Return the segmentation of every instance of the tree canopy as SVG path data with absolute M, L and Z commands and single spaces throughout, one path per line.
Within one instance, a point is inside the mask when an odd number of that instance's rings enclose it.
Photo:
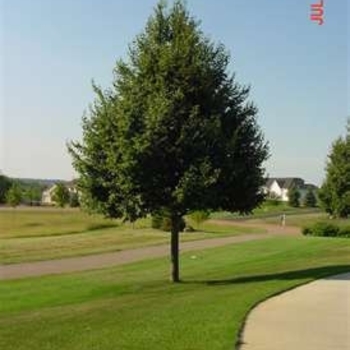
M 297 188 L 296 187 L 292 187 L 288 192 L 289 205 L 293 207 L 299 207 L 300 205 L 300 199 L 301 195 Z
M 58 206 L 62 208 L 69 203 L 70 199 L 69 191 L 68 190 L 66 186 L 62 183 L 57 183 L 53 193 L 53 200 Z
M 165 209 L 171 213 L 172 229 L 172 256 L 176 261 L 177 238 L 180 227 L 181 217 L 194 210 L 223 210 L 247 213 L 261 203 L 264 197 L 261 188 L 264 183 L 265 170 L 262 163 L 268 158 L 268 146 L 257 123 L 257 107 L 248 100 L 249 87 L 240 85 L 228 68 L 230 57 L 222 44 L 215 44 L 204 35 L 181 1 L 176 1 L 171 8 L 159 3 L 144 30 L 130 46 L 128 59 L 117 61 L 112 87 L 105 91 L 93 84 L 96 98 L 88 113 L 83 118 L 83 140 L 69 144 L 69 150 L 73 158 L 73 165 L 80 175 L 78 185 L 84 206 L 110 217 L 121 217 L 130 221 Z
M 347 132 L 345 137 L 340 137 L 333 143 L 332 148 L 328 157 L 326 168 L 326 178 L 319 192 L 319 197 L 322 205 L 328 213 L 337 217 L 346 217 L 350 215 L 350 118 L 347 123 Z
M 18 183 L 14 182 L 13 182 L 6 194 L 6 200 L 7 204 L 8 204 L 14 208 L 18 206 L 21 203 L 22 199 L 22 191 Z
M 317 199 L 314 190 L 310 189 L 308 189 L 305 196 L 304 201 L 304 205 L 307 207 L 316 207 L 317 203 Z
M 9 189 L 10 188 L 12 183 L 10 179 L 4 175 L 0 174 L 0 203 L 5 203 L 6 201 L 6 194 Z

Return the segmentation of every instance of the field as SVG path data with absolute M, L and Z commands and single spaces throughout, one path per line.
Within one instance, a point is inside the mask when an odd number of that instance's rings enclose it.
M 302 238 L 275 238 L 212 249 L 183 255 L 181 261 L 183 283 L 175 285 L 168 282 L 168 259 L 151 260 L 125 266 L 73 274 L 0 282 L 0 348 L 8 350 L 49 350 L 57 349 L 84 350 L 89 349 L 158 350 L 189 350 L 195 349 L 228 350 L 233 348 L 243 321 L 249 309 L 258 302 L 274 294 L 320 277 L 350 270 L 350 240 L 342 239 Z
M 285 214 L 289 216 L 301 215 L 312 214 L 322 214 L 322 211 L 318 208 L 309 208 L 303 207 L 295 208 L 288 205 L 287 203 L 281 202 L 277 205 L 272 205 L 265 202 L 259 207 L 253 210 L 253 212 L 249 215 L 240 215 L 236 213 L 222 212 L 217 212 L 212 214 L 211 217 L 215 219 L 226 219 L 243 220 L 262 219 L 266 219 L 271 218 L 275 219 L 280 217 L 280 215 Z
M 232 349 L 239 340 L 239 333 L 245 318 L 250 309 L 259 302 L 275 294 L 321 277 L 350 270 L 350 239 L 297 237 L 290 237 L 282 236 L 181 254 L 181 270 L 182 284 L 169 283 L 169 257 L 147 260 L 136 263 L 97 270 L 0 282 L 0 348 L 8 350 L 84 350 L 88 349 L 105 350 L 113 349 L 132 350 L 193 350 L 197 349 L 224 350 Z M 149 219 L 140 220 L 133 225 L 114 220 L 106 220 L 99 216 L 90 216 L 77 210 L 41 209 L 27 209 L 19 208 L 15 210 L 0 210 L 0 235 L 1 263 L 4 264 L 91 254 L 165 243 L 169 242 L 169 234 L 151 228 Z M 231 225 L 209 222 L 203 223 L 197 232 L 180 234 L 183 241 L 232 235 L 263 233 L 265 224 L 279 224 L 279 216 L 271 208 L 269 215 L 255 214 L 247 221 L 263 228 L 242 227 L 242 222 L 232 217 Z M 300 209 L 287 216 L 287 225 L 297 226 L 327 218 L 321 212 L 311 213 Z
M 341 226 L 350 225 L 350 219 L 330 219 L 328 215 L 324 213 L 313 213 L 309 214 L 304 214 L 286 215 L 286 225 L 291 226 L 304 227 L 302 226 L 313 224 L 320 221 L 333 223 Z M 280 217 L 269 217 L 267 218 L 262 218 L 254 220 L 254 222 L 259 223 L 276 224 L 280 224 Z
M 124 250 L 144 246 L 168 243 L 169 239 L 168 233 L 152 229 L 149 219 L 138 220 L 135 225 L 125 224 L 116 220 L 108 220 L 96 215 L 92 216 L 83 213 L 78 210 L 47 208 L 19 209 L 0 210 L 0 263 L 5 264 L 39 260 L 54 259 L 66 257 Z M 205 223 L 195 232 L 181 234 L 181 239 L 185 241 L 216 237 L 221 236 L 265 232 L 262 230 L 231 226 L 216 225 Z
M 341 226 L 350 225 L 350 219 L 330 219 L 329 215 L 317 208 L 308 208 L 302 207 L 298 208 L 294 208 L 285 203 L 282 203 L 278 205 L 263 205 L 259 208 L 255 209 L 251 215 L 243 216 L 226 212 L 220 212 L 212 214 L 212 218 L 218 219 L 231 220 L 234 222 L 248 221 L 251 223 L 264 225 L 265 224 L 281 225 L 281 215 L 285 213 L 286 223 L 287 226 L 303 227 L 303 226 L 313 224 L 319 221 L 327 221 L 331 223 L 338 224 Z

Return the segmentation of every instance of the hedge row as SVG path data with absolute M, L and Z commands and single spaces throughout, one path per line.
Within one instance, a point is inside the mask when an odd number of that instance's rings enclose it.
M 340 226 L 336 224 L 327 222 L 317 222 L 317 223 L 303 227 L 302 232 L 305 235 L 313 236 L 328 237 L 345 237 L 350 238 L 350 226 Z

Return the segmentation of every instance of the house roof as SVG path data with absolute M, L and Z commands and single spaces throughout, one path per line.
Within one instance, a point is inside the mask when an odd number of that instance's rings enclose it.
M 266 187 L 270 187 L 274 181 L 276 181 L 281 189 L 289 189 L 294 186 L 299 187 L 304 187 L 305 183 L 303 179 L 294 177 L 287 177 L 283 178 L 269 178 L 266 183 Z
M 77 184 L 77 180 L 75 179 L 74 179 L 70 181 L 58 181 L 55 183 L 54 183 L 46 188 L 45 191 L 51 191 L 56 187 L 58 183 L 62 183 L 63 185 L 69 189 L 73 189 L 75 188 Z
M 44 190 L 43 193 L 50 194 L 54 191 L 57 185 L 55 184 L 52 185 Z
M 268 178 L 266 182 L 265 186 L 269 188 L 273 183 L 275 180 L 275 178 Z

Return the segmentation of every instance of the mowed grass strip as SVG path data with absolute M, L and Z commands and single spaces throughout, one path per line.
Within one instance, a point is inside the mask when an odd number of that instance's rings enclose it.
M 350 225 L 350 219 L 330 219 L 328 214 L 324 213 L 309 213 L 311 214 L 290 215 L 286 214 L 286 226 L 293 226 L 302 227 L 308 225 L 313 224 L 320 221 L 325 222 L 333 223 L 341 226 L 345 226 Z M 280 224 L 281 218 L 277 216 L 272 217 L 261 219 L 253 220 L 250 222 L 262 223 L 273 224 L 277 225 Z
M 36 208 L 38 209 L 31 209 L 0 210 L 0 263 L 6 264 L 53 259 L 117 251 L 152 245 L 169 243 L 169 233 L 152 229 L 150 219 L 139 220 L 134 225 L 126 224 L 116 220 L 108 220 L 96 215 L 91 216 L 77 210 Z M 229 226 L 214 225 L 210 223 L 203 223 L 198 231 L 189 233 L 182 233 L 180 238 L 184 241 L 196 240 L 223 236 L 264 232 L 264 230 Z
M 298 208 L 292 207 L 285 202 L 281 202 L 277 205 L 272 205 L 268 203 L 264 203 L 259 207 L 253 210 L 253 212 L 249 215 L 241 215 L 237 213 L 221 212 L 216 212 L 211 215 L 211 218 L 216 219 L 221 219 L 230 220 L 228 219 L 237 220 L 247 220 L 260 219 L 279 218 L 283 214 L 292 216 L 299 215 L 301 216 L 309 214 L 319 214 L 323 211 L 319 208 L 298 207 Z
M 174 285 L 168 282 L 169 262 L 164 258 L 118 267 L 88 272 L 11 281 L 0 282 L 0 348 L 10 350 L 47 350 L 57 349 L 84 350 L 88 349 L 159 350 L 192 350 L 196 349 L 221 350 L 231 350 L 236 342 L 241 325 L 249 310 L 258 302 L 274 294 L 317 278 L 350 270 L 350 240 L 344 239 L 310 238 L 273 238 L 184 254 L 181 259 L 183 284 Z
M 19 208 L 14 209 L 8 208 L 0 210 L 0 238 L 25 238 L 77 234 L 84 232 L 120 226 L 121 222 L 116 220 L 108 220 L 98 215 L 89 215 L 80 211 L 79 209 L 72 209 L 68 208 L 62 209 L 57 208 L 33 207 Z

